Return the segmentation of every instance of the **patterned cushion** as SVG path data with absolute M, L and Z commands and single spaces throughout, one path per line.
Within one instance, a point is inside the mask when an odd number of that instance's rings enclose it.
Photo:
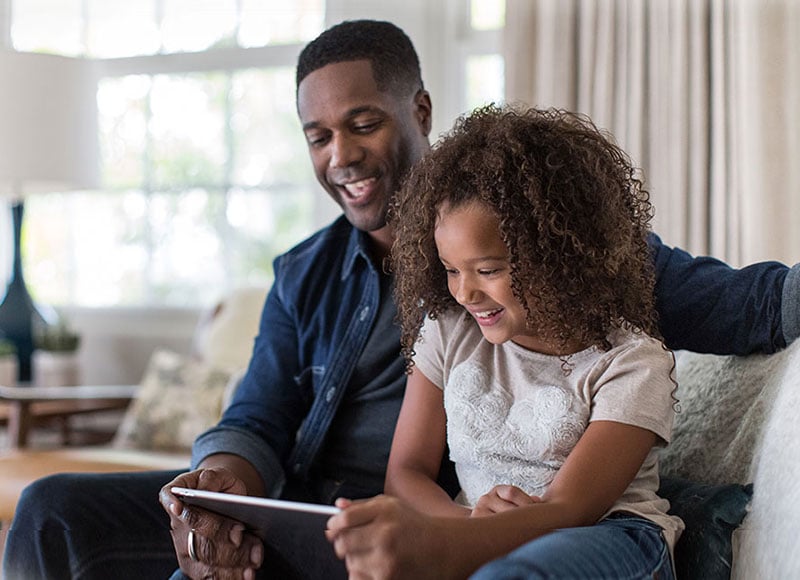
M 216 423 L 221 414 L 229 385 L 234 374 L 234 369 L 217 368 L 166 350 L 156 350 L 152 356 L 135 400 L 130 405 L 115 437 L 114 447 L 166 451 L 189 451 L 196 436 Z

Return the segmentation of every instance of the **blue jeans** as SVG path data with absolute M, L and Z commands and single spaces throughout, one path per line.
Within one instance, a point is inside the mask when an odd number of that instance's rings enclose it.
M 9 580 L 24 580 L 97 579 L 132 580 L 168 578 L 177 566 L 170 530 L 169 518 L 157 499 L 160 488 L 178 475 L 180 471 L 159 471 L 155 472 L 108 474 L 60 474 L 40 479 L 26 488 L 21 497 L 8 534 L 3 567 L 4 579 Z
M 594 526 L 562 529 L 533 540 L 508 554 L 482 567 L 472 576 L 471 580 L 519 580 L 556 579 L 629 580 L 640 579 L 675 580 L 667 545 L 662 536 L 660 527 L 646 519 L 627 514 L 613 514 Z

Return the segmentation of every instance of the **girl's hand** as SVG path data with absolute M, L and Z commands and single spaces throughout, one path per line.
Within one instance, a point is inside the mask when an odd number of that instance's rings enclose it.
M 538 496 L 533 496 L 528 494 L 516 486 L 508 485 L 498 485 L 487 493 L 480 497 L 472 511 L 470 517 L 482 517 L 537 503 L 541 503 L 542 499 Z
M 378 496 L 367 500 L 352 501 L 338 498 L 336 505 L 344 510 L 329 520 L 326 535 L 333 545 L 337 556 L 344 560 L 351 580 L 416 579 L 433 579 L 446 578 L 447 564 L 439 546 L 442 534 L 436 531 L 435 519 L 417 512 L 396 497 Z

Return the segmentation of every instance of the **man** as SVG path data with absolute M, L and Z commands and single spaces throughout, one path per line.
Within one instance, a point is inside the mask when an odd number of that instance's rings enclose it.
M 199 437 L 193 449 L 192 472 L 180 474 L 166 472 L 112 476 L 54 476 L 33 484 L 23 495 L 9 536 L 5 569 L 8 578 L 98 577 L 143 578 L 167 576 L 178 564 L 182 570 L 173 577 L 254 578 L 258 568 L 277 578 L 344 576 L 344 569 L 330 551 L 322 554 L 305 553 L 302 538 L 284 538 L 279 532 L 262 542 L 237 523 L 183 505 L 169 491 L 171 485 L 330 503 L 338 497 L 359 498 L 381 493 L 389 448 L 406 381 L 391 297 L 391 278 L 383 267 L 394 236 L 384 223 L 389 200 L 410 166 L 428 150 L 432 105 L 421 79 L 417 54 L 406 35 L 390 23 L 360 21 L 337 24 L 310 43 L 299 57 L 297 73 L 297 107 L 319 183 L 342 208 L 345 215 L 275 261 L 275 281 L 266 302 L 249 370 L 219 425 Z M 738 271 L 712 259 L 694 259 L 684 252 L 663 246 L 656 236 L 651 239 L 658 278 L 657 291 L 663 331 L 670 346 L 710 352 L 773 352 L 800 334 L 800 269 L 769 262 Z M 153 499 L 159 490 L 164 511 Z

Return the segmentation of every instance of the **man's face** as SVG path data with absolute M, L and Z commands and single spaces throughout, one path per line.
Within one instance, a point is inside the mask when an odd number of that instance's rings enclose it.
M 430 130 L 430 99 L 425 91 L 419 91 L 416 95 L 398 96 L 389 91 L 379 92 L 374 79 L 371 64 L 367 59 L 329 64 L 311 73 L 300 83 L 298 90 L 298 111 L 317 178 L 323 187 L 342 208 L 348 220 L 356 227 L 390 244 L 391 236 L 386 230 L 386 213 L 392 195 L 398 190 L 407 171 L 429 148 L 427 136 Z

